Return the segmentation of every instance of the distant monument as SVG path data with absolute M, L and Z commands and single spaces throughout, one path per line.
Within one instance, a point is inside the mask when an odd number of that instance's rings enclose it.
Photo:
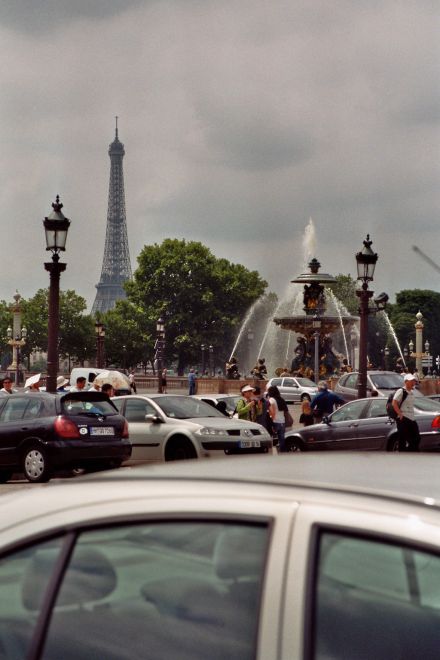
M 106 237 L 103 262 L 100 281 L 96 286 L 97 292 L 92 309 L 93 316 L 99 312 L 103 313 L 113 308 L 117 300 L 125 298 L 126 294 L 123 288 L 123 284 L 132 277 L 132 273 L 129 252 L 126 222 L 123 168 L 123 158 L 125 154 L 124 145 L 118 140 L 118 116 L 116 119 L 115 140 L 110 144 L 108 152 L 111 162 L 108 203 Z

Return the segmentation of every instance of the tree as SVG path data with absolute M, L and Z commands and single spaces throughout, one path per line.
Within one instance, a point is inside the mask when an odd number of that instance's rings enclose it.
M 84 314 L 87 305 L 85 299 L 77 294 L 72 290 L 60 291 L 60 317 L 59 350 L 60 356 L 76 358 L 82 360 L 91 358 L 95 353 L 95 341 L 94 322 L 91 316 Z M 26 343 L 22 351 L 23 355 L 28 355 L 35 350 L 47 351 L 48 315 L 48 289 L 39 289 L 32 299 L 22 301 L 23 318 L 21 323 L 26 326 L 28 332 Z
M 227 353 L 227 347 L 231 346 L 235 330 L 241 322 L 245 312 L 264 292 L 267 284 L 256 271 L 249 271 L 244 266 L 216 258 L 207 247 L 198 242 L 166 238 L 162 243 L 144 247 L 138 258 L 138 267 L 132 280 L 125 285 L 129 302 L 144 315 L 144 323 L 148 336 L 154 337 L 156 322 L 160 315 L 164 318 L 166 326 L 166 354 L 168 359 L 177 358 L 179 373 L 187 365 L 198 361 L 202 344 L 215 346 L 216 352 Z
M 359 299 L 356 294 L 356 281 L 349 275 L 338 274 L 335 278 L 336 282 L 329 285 L 329 287 L 335 296 L 345 307 L 349 314 L 354 315 L 358 315 L 359 305 Z
M 143 309 L 135 305 L 130 300 L 121 300 L 116 303 L 115 308 L 105 313 L 101 319 L 106 328 L 105 345 L 106 362 L 122 368 L 129 368 L 141 363 L 145 364 L 154 361 L 155 322 L 149 321 Z

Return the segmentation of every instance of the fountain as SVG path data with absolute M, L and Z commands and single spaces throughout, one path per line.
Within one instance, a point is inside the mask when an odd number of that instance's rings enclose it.
M 308 265 L 310 272 L 299 275 L 291 282 L 303 285 L 303 313 L 273 318 L 274 323 L 283 329 L 299 334 L 291 366 L 292 372 L 309 377 L 318 370 L 317 377 L 325 378 L 334 373 L 339 367 L 343 355 L 335 350 L 333 346 L 333 336 L 338 330 L 342 329 L 345 347 L 346 343 L 345 336 L 359 319 L 357 317 L 342 313 L 341 309 L 337 307 L 335 316 L 327 313 L 327 302 L 325 290 L 325 285 L 329 285 L 335 282 L 335 278 L 327 273 L 319 273 L 320 264 L 317 259 L 313 257 Z

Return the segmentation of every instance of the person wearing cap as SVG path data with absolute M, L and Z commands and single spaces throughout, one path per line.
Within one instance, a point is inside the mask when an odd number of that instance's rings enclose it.
M 3 385 L 1 389 L 0 388 L 0 393 L 5 394 L 12 394 L 17 392 L 17 390 L 12 388 L 12 381 L 10 377 L 6 376 L 3 380 Z
M 317 422 L 321 421 L 323 417 L 332 413 L 335 405 L 338 406 L 342 405 L 346 402 L 333 392 L 328 390 L 328 386 L 326 381 L 318 381 L 318 394 L 316 394 L 311 403 L 311 408 Z
M 249 385 L 244 385 L 241 389 L 242 398 L 237 402 L 236 407 L 236 412 L 239 419 L 250 421 L 254 421 L 255 417 L 255 411 L 256 403 L 253 397 L 255 389 Z
M 397 416 L 396 420 L 398 435 L 399 452 L 409 451 L 414 452 L 419 451 L 420 435 L 414 412 L 414 390 L 417 380 L 414 374 L 409 373 L 404 375 L 404 387 L 398 389 L 394 395 L 392 403 L 395 412 Z
M 67 391 L 65 387 L 69 382 L 68 379 L 67 379 L 62 376 L 58 376 L 57 379 L 56 383 L 57 387 L 57 392 L 65 392 Z

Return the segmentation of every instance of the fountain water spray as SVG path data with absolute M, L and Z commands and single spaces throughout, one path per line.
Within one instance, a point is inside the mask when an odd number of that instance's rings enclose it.
M 261 295 L 251 306 L 248 311 L 242 323 L 240 328 L 234 345 L 230 356 L 228 361 L 230 362 L 231 358 L 233 357 L 242 336 L 244 331 L 248 324 L 257 305 L 261 303 L 262 297 Z
M 342 314 L 349 316 L 348 310 L 345 307 L 338 299 L 330 288 L 326 288 L 326 290 L 329 294 L 335 306 L 340 322 L 344 344 L 347 361 L 350 362 L 349 355 L 347 340 L 344 326 L 343 321 Z
M 385 310 L 382 310 L 383 315 L 385 319 L 391 334 L 395 342 L 397 348 L 401 356 L 404 367 L 406 368 L 406 362 L 402 351 L 400 345 L 399 341 L 393 326 L 390 320 L 388 315 Z

